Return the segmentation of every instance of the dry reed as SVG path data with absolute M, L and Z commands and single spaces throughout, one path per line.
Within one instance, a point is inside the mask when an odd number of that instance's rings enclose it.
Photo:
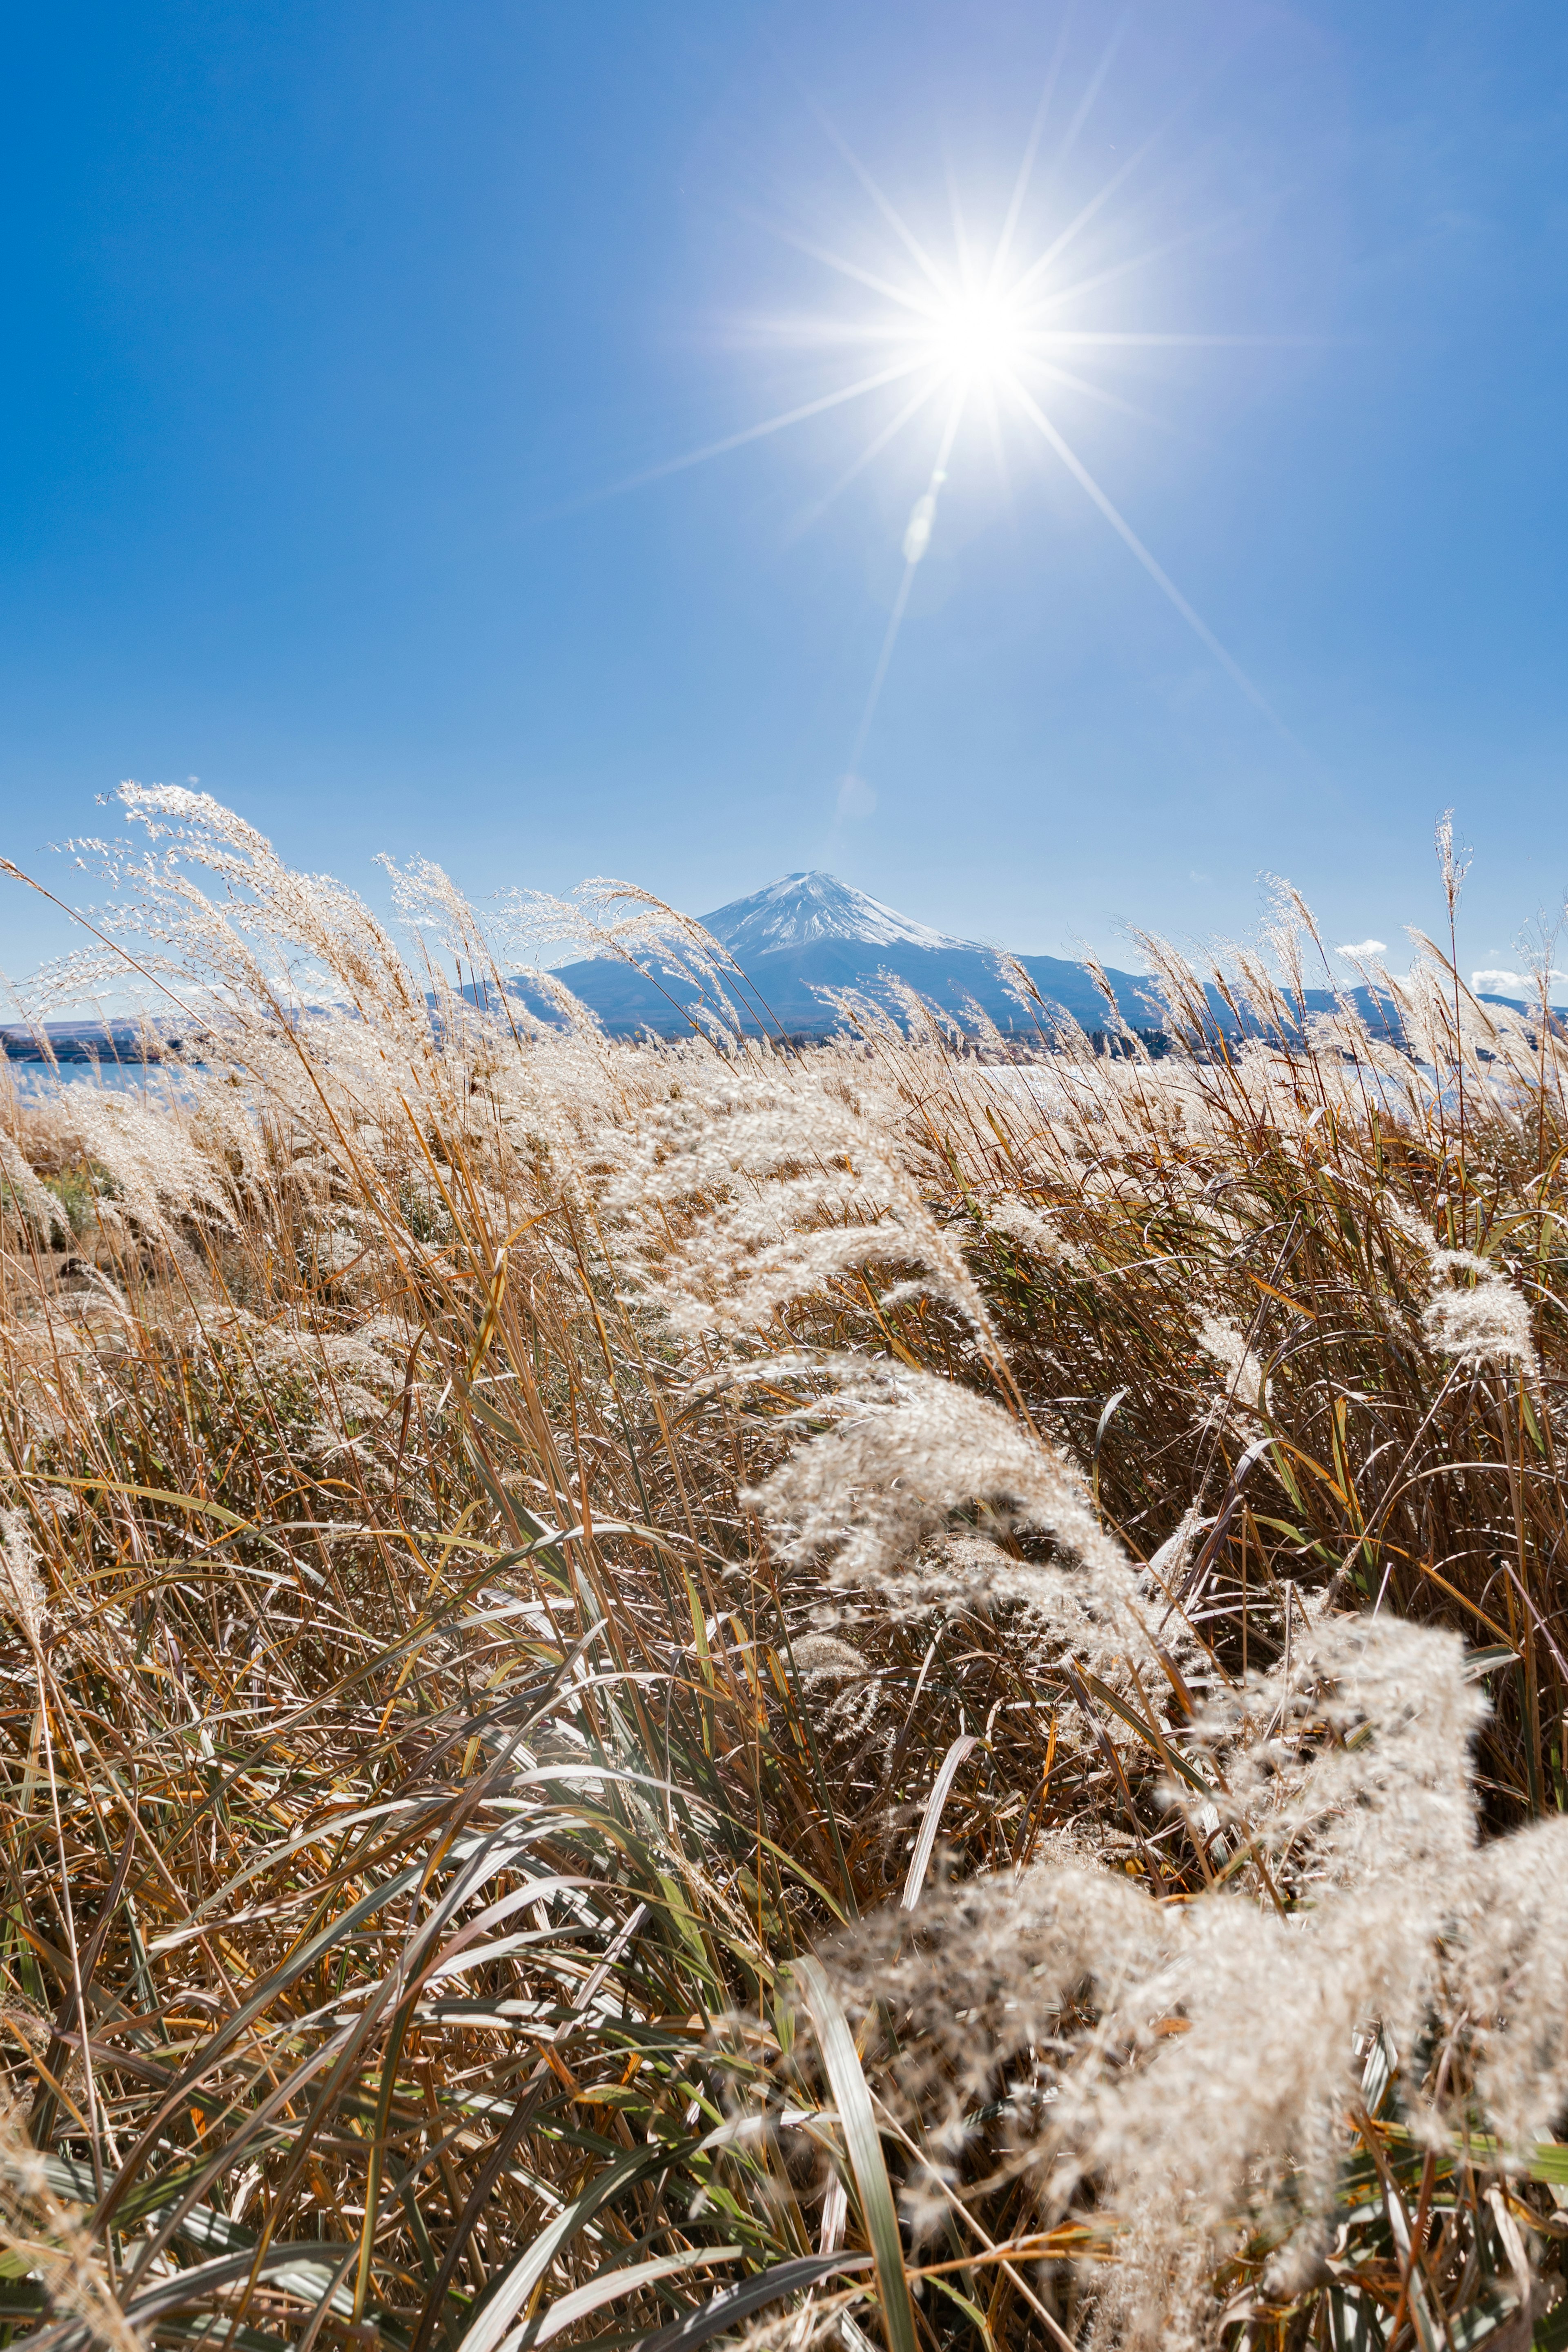
M 1093 1042 L 1037 1003 L 1034 1042 L 848 1002 L 841 1037 L 806 1054 L 724 1028 L 745 976 L 668 908 L 604 884 L 615 951 L 698 972 L 714 1034 L 614 1045 L 574 1005 L 551 1027 L 505 992 L 517 954 L 427 866 L 398 878 L 412 944 L 198 794 L 126 791 L 143 848 L 99 847 L 119 890 L 70 987 L 134 967 L 208 1037 L 166 1098 L 77 1087 L 0 1107 L 0 2323 L 41 2345 L 383 2343 L 394 2352 L 700 2341 L 738 2326 L 770 2342 L 1389 2347 L 1558 2345 L 1568 2082 L 1567 1551 L 1554 1429 L 1568 1372 L 1568 1063 L 1554 1023 L 1479 1004 L 1430 941 L 1406 981 L 1374 975 L 1387 1020 L 1307 1007 L 1310 921 L 1286 892 L 1264 947 L 1195 965 L 1146 941 L 1169 1051 L 1121 1031 Z

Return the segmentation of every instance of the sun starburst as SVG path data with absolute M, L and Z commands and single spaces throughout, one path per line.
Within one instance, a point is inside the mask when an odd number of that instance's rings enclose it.
M 774 339 L 861 362 L 852 375 L 815 397 L 638 475 L 639 483 L 671 474 L 884 394 L 898 404 L 811 509 L 816 518 L 877 460 L 925 420 L 935 439 L 930 472 L 901 536 L 903 569 L 847 766 L 853 777 L 868 736 L 919 568 L 929 550 L 965 421 L 978 419 L 998 449 L 1007 425 L 1042 442 L 1101 515 L 1161 593 L 1248 699 L 1285 732 L 1261 692 L 1161 565 L 1062 431 L 1060 395 L 1073 395 L 1148 423 L 1147 413 L 1082 371 L 1140 348 L 1236 345 L 1281 340 L 1244 334 L 1188 333 L 1081 324 L 1083 298 L 1159 261 L 1172 245 L 1112 256 L 1087 269 L 1077 259 L 1091 225 L 1104 229 L 1114 200 L 1161 138 L 1155 130 L 1068 216 L 1049 223 L 1031 244 L 1025 232 L 1026 206 L 1043 154 L 1058 188 L 1111 63 L 1107 51 L 1054 142 L 1046 140 L 1063 75 L 1065 35 L 1047 79 L 999 230 L 985 245 L 965 233 L 963 207 L 954 199 L 951 238 L 939 247 L 920 236 L 834 126 L 817 119 L 874 210 L 891 258 L 864 260 L 774 225 L 774 233 L 858 293 L 855 310 L 771 323 Z

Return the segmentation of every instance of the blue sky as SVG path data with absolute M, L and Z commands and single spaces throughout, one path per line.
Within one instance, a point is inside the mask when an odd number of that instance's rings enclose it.
M 1126 963 L 1125 921 L 1199 936 L 1253 925 L 1262 868 L 1289 874 L 1342 940 L 1436 921 L 1431 824 L 1449 803 L 1476 858 L 1464 905 L 1467 961 L 1507 967 L 1520 924 L 1563 903 L 1568 517 L 1568 14 L 1558 5 L 1132 0 L 1127 10 L 989 0 L 600 0 L 591 8 L 471 0 L 103 6 L 59 4 L 11 18 L 4 157 L 10 362 L 0 380 L 0 850 L 49 877 L 48 841 L 105 824 L 93 799 L 122 779 L 200 782 L 271 834 L 289 858 L 377 891 L 374 852 L 434 856 L 472 891 L 625 873 L 699 910 L 793 868 L 822 864 L 929 922 L 1036 951 L 1086 942 Z M 900 540 L 936 457 L 937 411 L 920 415 L 815 519 L 810 511 L 902 403 L 893 385 L 698 466 L 616 486 L 864 373 L 855 348 L 784 331 L 807 315 L 843 336 L 882 302 L 801 247 L 908 279 L 910 257 L 845 157 L 849 150 L 930 250 L 995 229 L 1058 43 L 1062 72 L 1014 250 L 1036 252 L 1124 174 L 1053 268 L 1101 282 L 1060 315 L 1096 331 L 1237 339 L 1098 347 L 1043 399 L 1075 453 L 1269 709 L 1248 700 L 1026 421 L 966 413 L 853 789 L 840 787 L 902 575 Z M 53 923 L 13 885 L 0 903 L 0 966 L 16 975 L 59 942 Z M 1064 163 L 1058 144 L 1102 65 L 1097 96 Z

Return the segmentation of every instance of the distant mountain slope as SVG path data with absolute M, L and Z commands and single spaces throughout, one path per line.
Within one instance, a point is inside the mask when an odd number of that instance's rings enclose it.
M 146 1022 L 87 1020 L 30 1024 L 17 1023 L 0 1026 L 0 1057 L 16 1062 L 138 1066 L 170 1055 L 199 1052 L 205 1032 L 192 1037 L 188 1024 L 156 1019 Z
M 702 918 L 703 925 L 737 960 L 759 1004 L 742 1003 L 747 1028 L 762 1031 L 775 1024 L 789 1034 L 825 1034 L 838 1025 L 838 1015 L 820 992 L 853 990 L 881 999 L 886 977 L 902 981 L 942 1010 L 962 1014 L 972 1001 L 1005 1029 L 1028 1026 L 1023 1009 L 1003 982 L 994 952 L 905 918 L 889 907 L 822 872 L 801 872 L 785 877 Z M 689 1027 L 688 1009 L 701 1003 L 697 985 L 667 976 L 658 982 L 616 961 L 595 958 L 561 967 L 554 976 L 593 1010 L 611 1034 L 627 1034 L 647 1028 L 672 1035 Z M 1049 957 L 1017 958 L 1047 1002 L 1060 1006 L 1089 1029 L 1104 1026 L 1105 1005 L 1085 970 L 1073 962 Z M 1136 1028 L 1156 1025 L 1146 982 L 1126 972 L 1109 973 L 1122 1017 Z M 542 995 L 520 980 L 518 992 L 539 1013 L 550 1010 Z
M 824 995 L 851 991 L 897 1009 L 888 982 L 901 982 L 932 1005 L 962 1019 L 976 1005 L 1002 1030 L 1030 1034 L 1034 1021 L 1008 986 L 995 951 L 920 923 L 823 871 L 801 871 L 784 877 L 701 918 L 705 928 L 735 959 L 746 979 L 724 983 L 749 1032 L 822 1037 L 840 1025 L 837 1010 Z M 576 961 L 553 974 L 616 1035 L 688 1034 L 703 1003 L 702 984 L 689 972 L 642 971 L 608 956 Z M 148 1034 L 128 1021 L 47 1024 L 47 1057 L 38 1032 L 19 1024 L 0 1026 L 0 1056 L 15 1061 L 137 1062 L 183 1051 L 174 1023 L 156 1022 Z M 1047 1007 L 1061 1008 L 1091 1033 L 1106 1026 L 1106 1004 L 1084 967 L 1071 961 L 1047 956 L 1015 957 Z M 1121 1017 L 1133 1029 L 1157 1031 L 1163 1020 L 1152 981 L 1113 969 L 1107 973 Z M 546 1020 L 560 1021 L 556 1002 L 524 975 L 508 984 L 521 1002 Z M 1389 1034 L 1390 1013 L 1363 986 L 1351 994 L 1374 1032 Z M 1217 1028 L 1234 1034 L 1241 1025 L 1212 984 L 1205 992 Z M 1332 1011 L 1331 991 L 1308 991 L 1309 1011 Z M 184 1054 L 199 1061 L 205 1039 L 187 1035 Z M 1526 1009 L 1511 1000 L 1486 997 L 1483 1002 Z
M 937 1008 L 961 1017 L 975 1004 L 1003 1030 L 1029 1033 L 1033 1021 L 1007 986 L 994 951 L 922 925 L 824 872 L 796 872 L 701 918 L 707 929 L 731 952 L 746 976 L 747 987 L 729 986 L 748 1031 L 824 1036 L 841 1024 L 823 992 L 853 991 L 891 1005 L 886 982 L 901 981 Z M 596 1014 L 609 1034 L 685 1034 L 703 999 L 697 982 L 663 973 L 654 979 L 616 960 L 595 958 L 560 967 L 554 975 Z M 1107 1008 L 1087 970 L 1071 961 L 1047 956 L 1015 957 L 1049 1007 L 1060 1007 L 1089 1031 L 1104 1030 Z M 1152 982 L 1118 969 L 1106 972 L 1121 1018 L 1133 1029 L 1156 1030 L 1163 1022 Z M 1388 1034 L 1389 1014 L 1364 987 L 1351 992 L 1374 1032 Z M 1205 991 L 1217 1027 L 1234 1034 L 1239 1024 L 1213 986 Z M 537 1013 L 557 1018 L 542 993 L 520 978 L 517 992 Z M 1331 990 L 1308 991 L 1309 1012 L 1331 1013 L 1336 1001 Z

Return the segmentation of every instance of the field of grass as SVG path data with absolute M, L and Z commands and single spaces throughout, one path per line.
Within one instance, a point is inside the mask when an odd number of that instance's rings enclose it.
M 428 869 L 399 885 L 423 931 L 396 940 L 334 884 L 286 873 L 255 835 L 191 793 L 133 803 L 155 836 L 123 876 L 126 944 L 180 1009 L 219 1023 L 223 1048 L 168 1101 L 80 1087 L 0 1109 L 0 2326 L 35 2345 L 385 2346 L 390 2352 L 696 2346 L 724 2332 L 782 2346 L 1474 2347 L 1568 2343 L 1558 2251 L 1568 2228 L 1567 1523 L 1555 1447 L 1568 1376 L 1568 1057 L 1552 1025 L 1479 1006 L 1435 946 L 1393 992 L 1406 1049 L 1298 1005 L 1311 927 L 1287 898 L 1268 947 L 1199 974 L 1152 941 L 1170 1050 L 1094 1046 L 1039 1008 L 1032 1048 L 862 1006 L 838 1044 L 623 1044 L 487 1010 L 509 954 Z M 609 901 L 622 950 L 658 960 L 668 911 Z M 742 984 L 689 935 L 718 993 Z

